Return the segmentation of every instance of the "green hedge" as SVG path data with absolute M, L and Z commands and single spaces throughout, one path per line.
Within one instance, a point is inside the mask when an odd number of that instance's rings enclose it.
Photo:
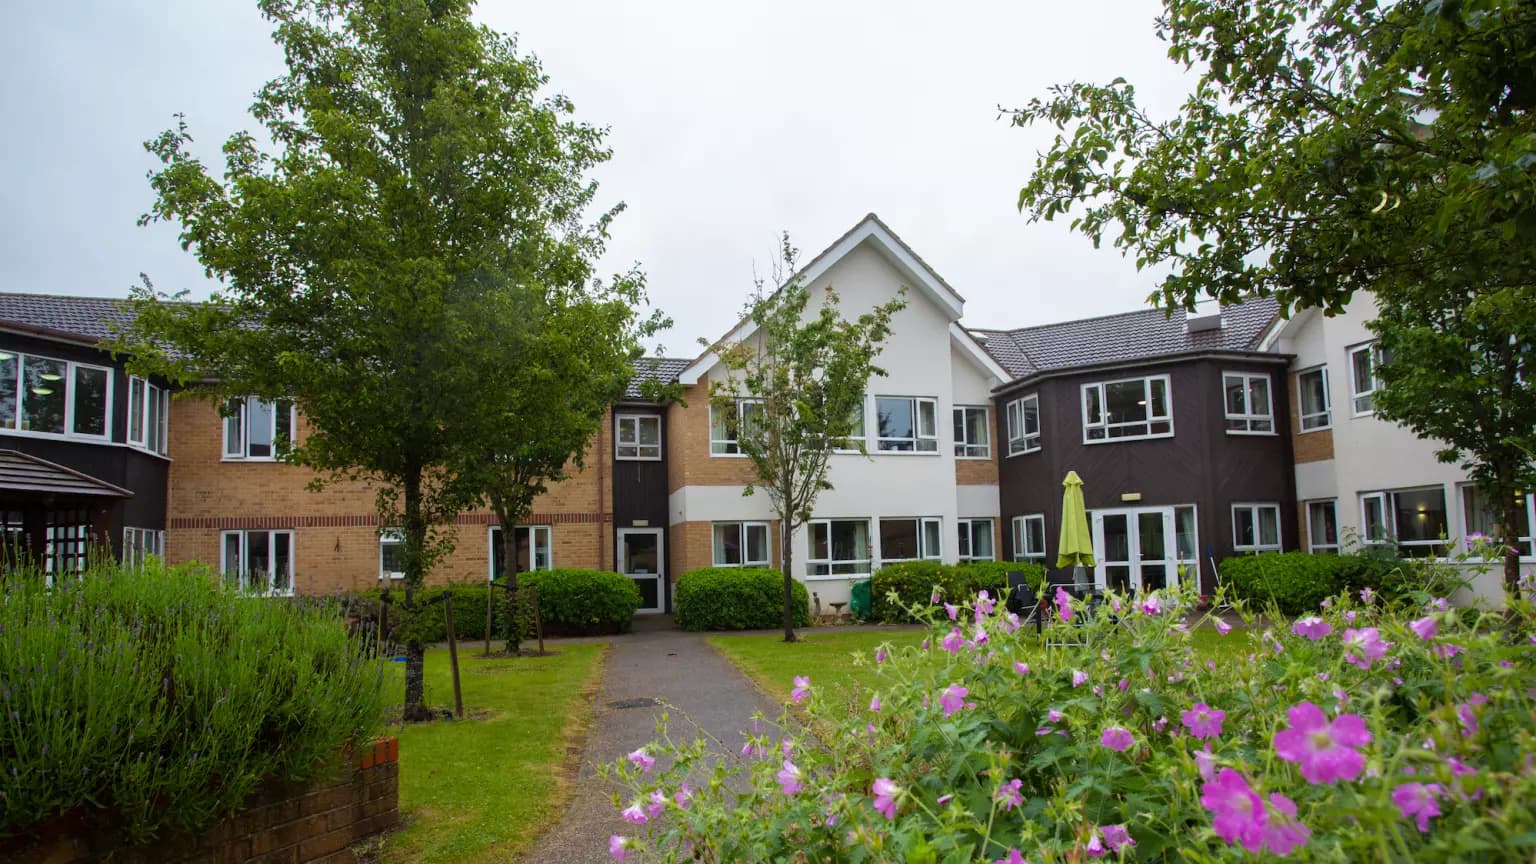
M 1332 555 L 1298 552 L 1270 553 L 1229 557 L 1219 564 L 1220 578 L 1232 587 L 1236 597 L 1263 604 L 1273 601 L 1281 613 L 1288 615 L 1302 615 L 1316 612 L 1324 599 L 1342 592 L 1370 587 L 1392 595 L 1405 591 L 1403 562 L 1393 558 L 1364 554 Z
M 332 775 L 343 746 L 366 740 L 382 725 L 384 664 L 367 658 L 335 602 L 248 597 L 222 587 L 215 572 L 199 565 L 167 568 L 153 560 L 140 569 L 101 563 L 48 589 L 40 573 L 0 573 L 0 837 L 20 833 L 62 813 L 84 818 L 90 826 L 132 844 L 166 832 L 195 833 L 241 807 L 266 778 L 305 783 Z
M 766 629 L 782 627 L 784 575 L 778 569 L 711 567 L 686 572 L 677 582 L 674 600 L 677 625 L 686 630 L 723 630 Z M 809 604 L 807 590 L 803 582 L 792 581 L 795 627 L 809 626 Z
M 927 605 L 936 586 L 940 588 L 946 598 L 969 598 L 985 588 L 995 598 L 1002 596 L 1007 587 L 1007 572 L 1022 571 L 1031 585 L 1044 579 L 1045 567 L 1027 562 L 982 561 L 951 565 L 928 561 L 910 561 L 891 564 L 876 570 L 872 578 L 872 620 L 893 623 L 914 621 L 905 609 L 912 605 Z M 898 599 L 893 602 L 888 596 L 894 591 Z
M 423 589 L 420 595 L 428 601 L 434 601 L 445 589 L 452 592 L 456 639 L 465 640 L 485 639 L 487 591 L 487 583 L 456 583 L 445 586 L 434 586 Z M 424 642 L 441 642 L 447 639 L 444 605 L 438 602 L 427 607 L 409 629 L 411 633 L 419 633 Z M 400 611 L 404 598 L 404 584 L 396 583 L 389 587 L 392 603 L 389 611 L 391 636 L 398 641 L 403 641 L 408 632 L 401 628 Z M 354 614 L 376 616 L 382 589 L 370 589 L 356 594 Z M 501 625 L 497 622 L 492 637 L 499 638 L 502 634 Z
M 573 568 L 526 572 L 518 574 L 519 586 L 536 586 L 541 617 L 544 623 L 582 631 L 627 632 L 641 603 L 640 591 L 634 580 L 616 572 Z

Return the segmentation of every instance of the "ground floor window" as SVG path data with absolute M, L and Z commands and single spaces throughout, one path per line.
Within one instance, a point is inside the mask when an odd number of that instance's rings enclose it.
M 1045 525 L 1043 513 L 1016 517 L 1012 520 L 1013 560 L 1022 560 L 1045 565 L 1046 559 Z
M 91 539 L 90 535 L 89 514 L 83 510 L 54 510 L 48 512 L 45 533 L 45 567 L 48 585 L 52 586 L 55 575 L 69 573 L 82 573 L 87 569 Z
M 996 558 L 994 543 L 994 520 L 990 518 L 963 518 L 958 520 L 958 557 L 960 561 L 990 561 Z
M 809 551 L 807 565 L 807 578 L 825 578 L 868 577 L 871 572 L 871 552 L 868 520 L 862 519 L 847 520 L 823 519 L 809 522 Z
M 1337 503 L 1335 499 L 1307 501 L 1306 510 L 1308 537 L 1308 550 L 1313 553 L 1339 553 L 1340 545 L 1337 518 Z
M 147 556 L 152 555 L 163 558 L 164 554 L 164 531 L 130 527 L 124 527 L 124 534 L 122 559 L 125 566 L 138 567 L 143 565 Z
M 1463 512 L 1463 523 L 1467 536 L 1476 533 L 1493 538 L 1498 521 L 1487 496 L 1476 484 L 1466 484 L 1460 487 Z M 1519 506 L 1516 529 L 1522 558 L 1536 558 L 1536 545 L 1533 541 L 1532 525 L 1536 525 L 1536 496 L 1527 493 L 1520 496 L 1517 502 Z
M 404 550 L 404 534 L 398 530 L 386 530 L 379 535 L 379 579 L 403 579 L 405 575 Z
M 1360 496 L 1364 539 L 1368 545 L 1395 545 L 1402 557 L 1426 557 L 1445 554 L 1447 550 L 1448 524 L 1445 491 L 1442 486 L 1365 493 Z
M 544 525 L 516 526 L 514 537 L 517 571 L 522 572 L 552 569 L 552 526 Z M 491 579 L 499 578 L 505 571 L 502 553 L 502 528 L 493 525 L 489 532 Z
M 1233 533 L 1233 549 L 1238 552 L 1280 551 L 1282 547 L 1280 529 L 1279 504 L 1233 504 L 1232 509 Z
M 942 559 L 941 520 L 937 518 L 883 518 L 879 521 L 880 539 L 880 559 L 882 564 L 910 560 L 938 560 Z
M 712 529 L 713 565 L 719 567 L 769 567 L 769 525 L 765 522 L 715 522 Z
M 1199 542 L 1197 513 L 1194 505 L 1170 506 L 1108 509 L 1091 511 L 1087 514 L 1093 535 L 1095 586 L 1121 592 L 1157 590 L 1178 584 L 1183 579 L 1199 580 Z
M 291 596 L 294 592 L 294 534 L 290 530 L 260 531 L 236 531 L 222 531 L 221 556 L 221 572 L 224 576 L 226 583 L 252 593 L 271 596 Z

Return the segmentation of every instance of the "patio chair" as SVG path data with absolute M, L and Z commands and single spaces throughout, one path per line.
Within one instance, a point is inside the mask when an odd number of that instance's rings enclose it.
M 1006 573 L 1009 592 L 1006 607 L 1009 611 L 1019 616 L 1023 624 L 1034 623 L 1038 633 L 1043 631 L 1043 616 L 1039 596 L 1022 571 L 1010 571 Z

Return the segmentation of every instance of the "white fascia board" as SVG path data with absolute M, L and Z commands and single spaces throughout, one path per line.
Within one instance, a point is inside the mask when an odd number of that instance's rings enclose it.
M 948 325 L 952 343 L 961 349 L 962 353 L 970 359 L 981 369 L 995 379 L 990 385 L 989 389 L 997 387 L 1013 379 L 1002 366 L 957 322 L 952 322 Z

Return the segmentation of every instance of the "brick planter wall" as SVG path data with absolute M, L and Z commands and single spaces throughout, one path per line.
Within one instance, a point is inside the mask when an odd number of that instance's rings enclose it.
M 20 849 L 0 848 L 0 864 L 84 864 L 108 858 L 116 864 L 192 864 L 197 861 L 224 864 L 312 864 L 351 864 L 354 860 L 350 846 L 398 825 L 398 744 L 395 738 L 384 738 L 357 759 L 352 769 L 331 781 L 310 785 L 273 782 L 259 792 L 241 812 L 221 821 L 197 837 L 169 837 L 139 847 L 112 849 L 103 837 L 86 830 L 64 833 Z

